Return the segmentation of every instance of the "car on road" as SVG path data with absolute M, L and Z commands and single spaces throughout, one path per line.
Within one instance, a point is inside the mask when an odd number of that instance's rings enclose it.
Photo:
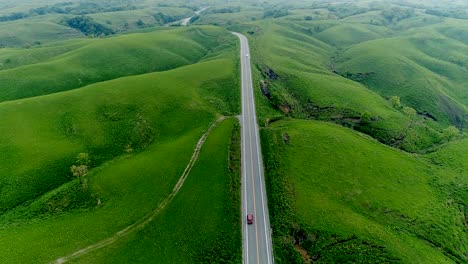
M 246 57 L 249 57 L 249 54 L 246 54 Z
M 251 214 L 248 214 L 247 217 L 247 224 L 253 224 L 254 218 L 255 217 Z

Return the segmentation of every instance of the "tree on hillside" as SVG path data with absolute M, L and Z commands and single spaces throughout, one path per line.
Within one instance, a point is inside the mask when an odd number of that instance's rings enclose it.
M 90 158 L 88 153 L 79 153 L 77 156 L 77 161 L 76 159 L 77 164 L 89 166 L 90 164 Z
M 393 107 L 397 109 L 400 109 L 401 108 L 401 104 L 400 97 L 396 96 L 391 96 L 389 100 Z
M 263 15 L 263 18 L 277 18 L 285 16 L 287 16 L 289 13 L 288 9 L 272 9 L 270 10 L 266 10 Z
M 393 7 L 394 8 L 383 10 L 381 14 L 386 20 L 389 24 L 398 22 L 398 21 L 409 18 L 415 16 L 415 12 L 414 9 L 407 8 Z
M 140 19 L 139 19 L 136 24 L 138 28 L 139 27 L 144 27 L 145 25 L 145 23 Z
M 164 13 L 159 12 L 153 15 L 153 16 L 156 21 L 158 24 L 162 25 L 176 21 L 182 18 L 183 17 L 177 16 L 173 16 L 164 14 Z
M 88 173 L 88 166 L 84 165 L 72 165 L 71 167 L 71 171 L 73 175 L 73 176 L 78 177 L 78 178 L 81 184 L 82 182 L 82 177 L 85 177 Z
M 454 126 L 450 126 L 443 130 L 443 135 L 445 139 L 450 140 L 456 137 L 460 134 L 460 131 Z
M 66 20 L 65 23 L 70 27 L 76 29 L 80 31 L 84 34 L 88 36 L 98 36 L 115 34 L 115 31 L 109 28 L 94 21 L 94 19 L 88 16 L 78 16 Z
M 70 166 L 70 171 L 71 171 L 74 177 L 78 177 L 80 183 L 83 183 L 82 178 L 86 176 L 88 174 L 90 162 L 89 154 L 87 153 L 80 153 L 77 155 L 76 162 L 78 164 Z
M 413 108 L 405 106 L 404 108 L 403 106 L 403 112 L 409 116 L 412 117 L 417 116 L 417 111 Z

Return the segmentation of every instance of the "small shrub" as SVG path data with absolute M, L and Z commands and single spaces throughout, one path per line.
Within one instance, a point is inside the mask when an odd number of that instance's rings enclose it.
M 401 108 L 401 104 L 400 97 L 398 96 L 391 96 L 389 100 L 393 107 L 397 109 L 400 109 Z

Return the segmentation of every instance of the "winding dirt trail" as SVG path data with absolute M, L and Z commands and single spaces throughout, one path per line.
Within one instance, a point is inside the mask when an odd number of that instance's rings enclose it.
M 51 263 L 61 264 L 84 255 L 88 253 L 107 246 L 115 242 L 121 238 L 140 230 L 153 220 L 169 205 L 180 190 L 197 160 L 202 147 L 210 133 L 217 125 L 225 119 L 225 117 L 220 117 L 214 122 L 202 136 L 195 147 L 194 152 L 182 175 L 179 179 L 171 193 L 159 204 L 157 208 L 152 211 L 140 220 L 133 224 L 119 231 L 112 236 L 87 247 L 74 252 L 66 256 L 57 259 Z

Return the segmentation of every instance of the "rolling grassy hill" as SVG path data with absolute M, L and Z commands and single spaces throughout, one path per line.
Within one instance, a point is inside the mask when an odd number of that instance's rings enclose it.
M 468 242 L 466 231 L 466 192 L 468 187 L 465 173 L 466 165 L 466 155 L 458 158 L 463 164 L 439 162 L 437 167 L 424 156 L 410 155 L 383 145 L 364 135 L 332 124 L 312 121 L 280 121 L 263 130 L 262 141 L 265 147 L 267 178 L 277 263 L 302 263 L 303 259 L 310 259 L 319 263 L 340 262 L 368 262 L 441 263 L 465 262 Z M 466 152 L 466 145 L 455 144 L 430 155 L 446 162 L 457 155 L 452 149 L 457 146 L 459 152 Z
M 239 129 L 232 118 L 223 121 L 211 132 L 187 180 L 173 200 L 166 204 L 190 159 L 199 139 L 220 116 L 233 116 L 239 113 L 237 40 L 225 30 L 210 26 L 195 26 L 187 28 L 144 28 L 155 23 L 153 13 L 161 11 L 178 16 L 205 5 L 206 1 L 168 1 L 147 0 L 136 3 L 136 10 L 88 14 L 97 22 L 121 30 L 133 29 L 140 18 L 143 22 L 141 33 L 89 39 L 77 31 L 60 25 L 63 15 L 51 14 L 0 23 L 0 45 L 28 48 L 0 48 L 0 249 L 0 263 L 46 263 L 63 257 L 73 263 L 145 263 L 157 261 L 171 263 L 239 263 L 241 259 L 239 205 Z M 427 15 L 423 9 L 410 10 L 407 3 L 382 4 L 371 1 L 330 4 L 282 0 L 254 3 L 244 0 L 226 4 L 222 0 L 210 2 L 211 8 L 242 7 L 239 12 L 227 13 L 206 12 L 194 24 L 219 24 L 248 34 L 251 44 L 257 106 L 261 128 L 276 263 L 463 263 L 467 261 L 468 142 L 466 138 L 467 107 L 466 70 L 468 35 L 468 20 Z M 82 179 L 76 179 L 70 170 L 80 153 L 88 153 L 90 173 Z M 1 14 L 38 7 L 53 2 L 24 0 L 22 8 L 9 6 L 0 0 Z M 70 255 L 91 245 L 114 238 L 115 242 L 86 254 Z M 136 222 L 145 224 L 132 229 Z
M 245 20 L 243 24 L 232 26 L 248 34 L 251 43 L 254 74 L 257 83 L 256 98 L 259 116 L 263 126 L 262 138 L 275 251 L 275 262 L 280 263 L 463 263 L 467 261 L 466 203 L 468 194 L 466 128 L 467 109 L 465 79 L 466 42 L 465 35 L 466 20 L 447 19 L 409 11 L 409 17 L 399 17 L 400 8 L 392 9 L 385 5 L 366 11 L 349 10 L 349 4 L 336 3 L 336 8 L 328 6 L 312 8 L 304 3 L 276 5 L 276 10 L 289 9 L 286 15 L 254 22 Z
M 45 20 L 28 19 L 26 20 L 20 20 L 0 23 L 0 47 L 28 47 L 42 43 L 82 37 L 84 36 L 78 31 L 56 23 Z M 11 28 L 15 28 L 15 32 L 12 32 Z
M 254 24 L 259 28 L 252 36 L 255 63 L 260 72 L 257 76 L 258 83 L 263 86 L 263 93 L 258 93 L 260 98 L 267 98 L 259 101 L 260 105 L 268 104 L 281 111 L 288 116 L 332 121 L 355 129 L 368 134 L 384 143 L 410 151 L 421 151 L 431 147 L 442 140 L 441 127 L 425 121 L 422 117 L 413 116 L 406 113 L 401 109 L 396 108 L 385 98 L 358 82 L 351 80 L 333 72 L 337 55 L 337 49 L 315 37 L 314 33 L 308 33 L 309 29 L 313 31 L 314 25 L 306 22 L 281 21 L 259 22 Z M 336 26 L 324 23 L 328 26 L 327 31 Z M 367 63 L 369 68 L 376 63 Z M 356 42 L 362 41 L 356 36 Z M 316 35 L 326 32 L 322 31 Z M 264 115 L 263 119 L 269 117 Z M 363 43 L 367 43 L 365 38 Z
M 144 24 L 144 26 L 163 25 L 162 21 L 157 21 L 154 16 L 155 14 L 160 13 L 170 16 L 178 20 L 184 18 L 189 17 L 193 15 L 193 10 L 187 8 L 171 7 L 162 7 L 152 8 L 148 7 L 143 9 L 123 11 L 113 12 L 100 13 L 89 15 L 97 22 L 106 25 L 116 30 L 125 31 L 123 30 L 133 29 L 138 27 L 137 23 L 140 19 Z
M 383 27 L 376 26 L 372 25 L 352 23 L 347 24 L 337 23 L 337 25 L 330 27 L 330 28 L 316 34 L 314 37 L 330 45 L 338 47 L 346 47 L 355 44 L 375 39 L 378 39 L 390 34 L 391 32 L 390 30 Z
M 110 236 L 141 219 L 156 208 L 172 190 L 188 162 L 198 139 L 219 115 L 236 115 L 239 110 L 239 97 L 236 43 L 235 38 L 225 31 L 211 28 L 186 29 L 166 33 L 167 38 L 161 37 L 161 42 L 177 39 L 168 50 L 181 53 L 171 55 L 182 60 L 185 66 L 162 72 L 121 78 L 94 84 L 74 90 L 1 103 L 2 122 L 0 126 L 0 194 L 0 242 L 2 250 L 0 263 L 48 262 L 71 253 Z M 231 183 L 226 179 L 228 171 L 224 170 L 212 175 L 211 183 L 221 179 L 213 188 L 224 199 L 217 202 L 222 209 L 217 208 L 205 217 L 228 217 L 237 210 L 238 204 L 231 201 L 232 189 L 227 188 Z M 231 138 L 232 120 L 220 127 L 220 132 L 215 132 L 215 143 L 208 143 L 210 153 L 219 152 L 219 160 L 201 159 L 197 166 L 212 166 L 205 162 L 216 162 L 216 168 L 227 167 L 226 144 Z M 239 231 L 229 226 L 215 226 L 205 235 L 210 236 L 222 229 L 230 238 L 206 247 L 225 247 L 235 261 L 238 257 Z M 89 153 L 91 170 L 82 184 L 70 174 L 70 166 L 76 163 L 76 156 L 80 153 Z M 190 258 L 203 239 L 179 245 L 186 248 L 187 254 L 181 257 Z M 73 62 L 72 58 L 80 58 L 80 52 L 87 53 L 89 46 L 61 55 Z M 92 44 L 105 51 L 116 46 L 108 46 L 108 39 L 102 39 L 103 44 Z M 136 35 L 133 44 L 144 46 L 144 35 Z M 149 40 L 158 41 L 153 33 L 148 33 Z M 195 49 L 178 49 L 183 43 Z M 197 206 L 209 208 L 202 200 Z M 200 175 L 200 171 L 194 167 L 194 175 Z M 198 58 L 196 51 L 204 52 Z M 207 38 L 205 42 L 197 44 L 203 38 Z M 183 221 L 176 225 L 187 225 Z M 190 60 L 199 61 L 192 65 Z M 206 222 L 207 218 L 196 221 Z
M 444 124 L 453 124 L 461 128 L 465 127 L 468 99 L 468 93 L 464 87 L 466 80 L 465 76 L 466 69 L 464 63 L 465 57 L 464 52 L 468 47 L 459 42 L 444 37 L 424 34 L 424 35 L 376 40 L 363 43 L 346 50 L 342 55 L 345 59 L 338 64 L 337 68 L 339 72 L 360 73 L 368 73 L 370 78 L 362 80 L 367 86 L 385 96 L 400 95 L 403 103 L 414 108 L 420 113 L 425 113 Z M 384 52 L 392 48 L 392 53 Z M 371 60 L 375 62 L 371 65 L 367 62 Z
M 238 120 L 230 119 L 222 123 L 213 131 L 205 144 L 200 157 L 181 191 L 167 210 L 147 227 L 139 232 L 120 241 L 114 245 L 72 261 L 71 263 L 126 263 L 130 262 L 149 263 L 156 259 L 160 262 L 169 263 L 241 263 L 240 204 L 239 171 L 231 175 L 229 171 L 228 160 L 234 161 L 231 151 L 237 148 L 237 155 L 239 155 L 239 130 L 233 130 L 233 126 Z M 230 141 L 233 131 L 237 136 L 237 140 Z
M 167 70 L 196 62 L 214 50 L 217 44 L 218 38 L 222 37 L 224 31 L 211 27 L 163 31 L 158 31 L 150 33 L 134 34 L 102 39 L 91 39 L 87 41 L 79 40 L 75 49 L 63 53 L 58 56 L 51 54 L 51 58 L 44 58 L 44 61 L 11 69 L 0 71 L 0 101 L 12 100 L 53 93 L 72 89 L 96 82 L 108 80 L 124 76 Z M 27 56 L 32 53 L 43 54 L 44 48 L 31 49 L 17 53 L 24 53 L 11 58 L 5 58 L 5 60 L 15 61 Z M 74 43 L 67 42 L 67 48 Z
M 54 44 L 50 44 L 30 49 L 16 48 L 8 48 L 0 49 L 0 63 L 1 67 L 0 70 L 10 69 L 37 63 L 45 62 L 65 53 L 86 45 L 87 41 L 86 40 L 80 41 L 75 40 L 56 42 Z
M 197 8 L 198 3 L 192 3 L 171 1 L 169 4 L 163 1 L 136 1 L 126 2 L 118 0 L 108 0 L 90 1 L 86 0 L 58 1 L 37 1 L 28 0 L 20 2 L 10 3 L 0 3 L 0 22 L 0 47 L 17 47 L 28 48 L 47 43 L 75 38 L 86 38 L 85 34 L 68 26 L 65 20 L 83 15 L 92 20 L 97 25 L 107 28 L 114 32 L 132 32 L 148 28 L 158 28 L 170 22 L 191 16 Z M 15 32 L 10 31 L 15 27 Z M 87 30 L 92 26 L 88 25 Z

